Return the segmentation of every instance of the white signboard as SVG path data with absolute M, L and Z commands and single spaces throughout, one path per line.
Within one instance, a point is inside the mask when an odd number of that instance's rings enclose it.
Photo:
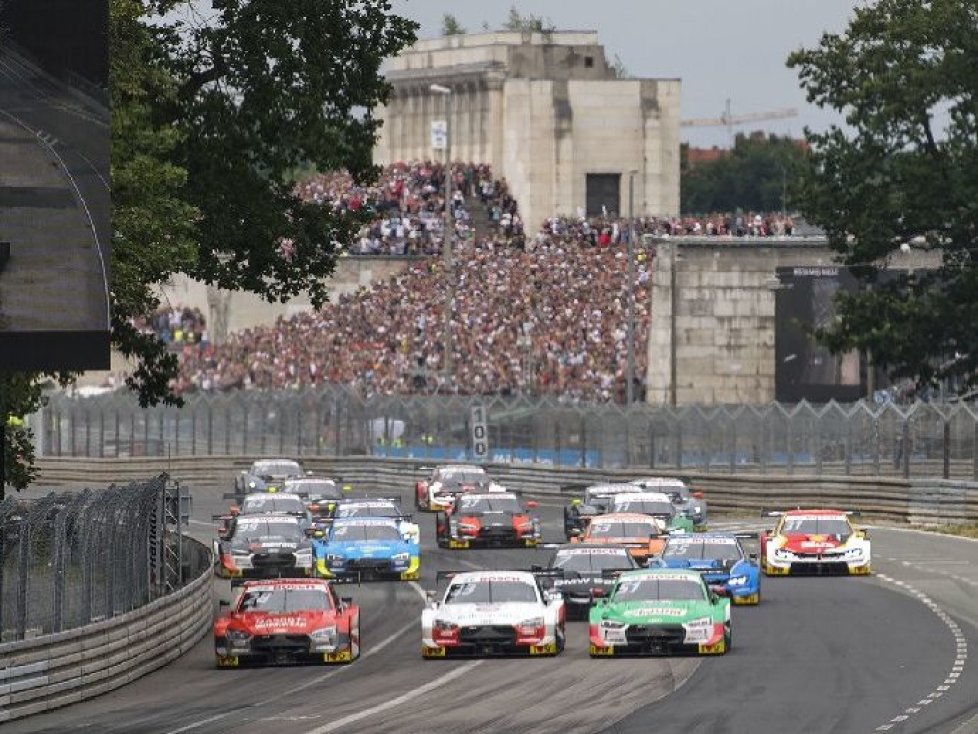
M 448 133 L 446 120 L 434 120 L 431 124 L 431 147 L 435 150 L 445 150 L 447 147 Z
M 477 461 L 486 461 L 489 457 L 489 451 L 487 419 L 487 410 L 482 406 L 474 406 L 471 408 L 470 419 L 471 441 L 473 458 Z

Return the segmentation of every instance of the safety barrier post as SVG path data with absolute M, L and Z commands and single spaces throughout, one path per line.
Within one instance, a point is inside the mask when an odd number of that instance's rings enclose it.
M 943 440 L 942 450 L 943 452 L 943 471 L 942 475 L 944 479 L 950 479 L 951 443 L 951 428 L 949 420 L 945 419 L 942 426 Z

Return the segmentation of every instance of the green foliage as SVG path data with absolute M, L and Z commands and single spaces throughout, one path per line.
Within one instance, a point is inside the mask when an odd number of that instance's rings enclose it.
M 807 219 L 825 229 L 831 246 L 869 287 L 839 303 L 839 323 L 819 335 L 832 350 L 860 349 L 871 352 L 875 361 L 894 377 L 911 378 L 923 383 L 951 376 L 962 386 L 975 385 L 978 343 L 974 326 L 978 317 L 978 271 L 974 259 L 978 242 L 978 60 L 978 6 L 967 0 L 880 0 L 873 5 L 857 8 L 845 33 L 823 35 L 817 48 L 798 50 L 788 58 L 789 67 L 796 68 L 810 102 L 842 113 L 849 128 L 836 126 L 823 133 L 807 132 L 813 155 L 797 199 Z M 910 277 L 879 278 L 877 269 L 908 241 L 915 248 L 944 250 L 943 265 L 934 272 L 917 271 Z
M 512 31 L 537 32 L 544 33 L 553 32 L 556 28 L 550 20 L 546 24 L 542 17 L 530 14 L 522 15 L 514 4 L 509 11 L 507 19 L 502 26 L 503 30 Z
M 688 164 L 688 148 L 684 148 L 681 158 L 681 211 L 685 214 L 702 214 L 712 212 L 732 212 L 739 208 L 756 211 L 778 211 L 791 208 L 794 186 L 805 167 L 805 154 L 791 138 L 772 135 L 765 138 L 737 135 L 734 147 L 729 154 L 714 161 L 700 164 L 691 168 Z
M 467 31 L 458 21 L 454 15 L 447 13 L 443 15 L 442 32 L 442 36 L 463 35 L 467 33 Z

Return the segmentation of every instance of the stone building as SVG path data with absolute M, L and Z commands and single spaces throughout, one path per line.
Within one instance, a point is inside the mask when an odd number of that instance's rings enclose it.
M 378 164 L 415 159 L 440 159 L 445 154 L 432 148 L 431 122 L 448 118 L 452 160 L 490 163 L 498 176 L 505 177 L 519 205 L 528 231 L 532 232 L 550 215 L 600 214 L 603 209 L 625 215 L 629 212 L 629 180 L 634 170 L 634 214 L 674 216 L 679 213 L 679 79 L 618 79 L 594 31 L 557 31 L 549 33 L 499 32 L 450 36 L 421 41 L 391 61 L 384 74 L 394 89 L 386 106 L 375 113 L 384 120 L 374 158 Z M 432 83 L 450 89 L 449 95 L 431 90 Z

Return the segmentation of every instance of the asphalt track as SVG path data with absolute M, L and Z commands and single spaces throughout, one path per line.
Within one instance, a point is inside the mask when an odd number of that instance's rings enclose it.
M 5 204 L 0 234 L 13 243 L 13 256 L 0 279 L 2 328 L 15 331 L 76 330 L 105 331 L 109 324 L 108 281 L 111 239 L 111 200 L 109 188 L 109 111 L 55 80 L 6 46 L 0 52 L 0 136 L 4 160 L 0 167 L 0 192 L 17 198 Z
M 868 578 L 765 579 L 761 606 L 733 609 L 734 650 L 724 657 L 621 660 L 592 660 L 587 656 L 585 623 L 569 622 L 567 650 L 557 658 L 423 662 L 419 653 L 421 595 L 439 569 L 524 568 L 549 556 L 547 550 L 446 551 L 433 547 L 433 515 L 422 515 L 422 583 L 389 582 L 346 586 L 362 610 L 363 657 L 345 667 L 300 667 L 218 671 L 213 668 L 212 640 L 206 638 L 179 661 L 115 692 L 57 711 L 4 725 L 4 733 L 83 731 L 181 734 L 185 732 L 427 732 L 751 732 L 942 732 L 964 734 L 978 730 L 978 671 L 968 652 L 978 650 L 978 563 L 978 542 L 877 527 L 872 532 L 876 575 Z M 193 532 L 201 538 L 212 538 L 210 516 L 222 510 L 221 488 L 195 491 Z M 547 541 L 560 536 L 558 506 L 540 507 Z M 231 595 L 226 581 L 215 581 L 215 597 Z M 755 522 L 716 520 L 715 525 L 753 527 Z

